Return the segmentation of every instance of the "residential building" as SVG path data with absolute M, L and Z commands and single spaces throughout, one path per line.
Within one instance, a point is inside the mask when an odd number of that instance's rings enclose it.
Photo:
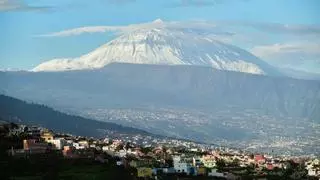
M 216 161 L 215 157 L 211 155 L 206 155 L 208 156 L 204 156 L 201 158 L 201 162 L 202 162 L 204 167 L 208 168 L 212 168 L 216 167 Z
M 184 173 L 189 174 L 190 172 L 191 165 L 184 160 L 179 156 L 174 156 L 173 159 L 173 164 L 174 168 L 177 173 Z
M 43 132 L 42 133 L 40 137 L 46 142 L 48 142 L 54 139 L 53 133 L 47 130 L 46 130 Z
M 27 140 L 23 140 L 23 149 L 29 152 L 30 153 L 45 153 L 49 148 L 48 144 L 46 143 L 41 143 L 34 139 L 29 139 Z
M 63 149 L 64 146 L 68 144 L 67 143 L 65 139 L 61 138 L 57 138 L 55 139 L 47 140 L 47 142 L 52 144 L 53 146 L 54 144 L 54 148 L 59 150 Z
M 198 167 L 202 165 L 202 163 L 201 158 L 197 157 L 193 157 L 192 160 L 192 164 L 194 167 Z
M 224 177 L 224 173 L 217 172 L 217 169 L 211 169 L 211 170 L 208 174 L 208 176 L 217 177 Z

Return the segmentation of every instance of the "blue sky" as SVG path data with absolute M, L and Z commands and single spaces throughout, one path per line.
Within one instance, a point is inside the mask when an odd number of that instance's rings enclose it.
M 303 55 L 308 62 L 305 68 L 313 68 L 318 65 L 320 70 L 319 48 L 320 44 L 320 13 L 316 11 L 320 8 L 320 0 L 175 0 L 163 0 L 159 1 L 141 0 L 0 0 L 0 69 L 8 68 L 29 69 L 43 62 L 54 58 L 75 57 L 87 53 L 110 40 L 115 36 L 111 32 L 99 33 L 85 33 L 74 36 L 40 37 L 39 35 L 48 34 L 75 28 L 93 26 L 123 26 L 148 22 L 160 18 L 165 21 L 179 21 L 202 20 L 213 22 L 228 22 L 222 26 L 227 31 L 231 30 L 249 37 L 252 27 L 259 37 L 266 37 L 270 39 L 260 41 L 256 40 L 249 43 L 240 39 L 230 42 L 261 56 L 271 62 L 276 62 L 279 58 L 287 60 L 282 62 L 290 64 L 291 56 Z M 292 31 L 280 32 L 282 27 L 299 27 L 299 33 L 292 33 Z M 277 55 L 272 54 L 280 49 L 286 49 Z M 300 48 L 298 52 L 291 52 L 295 48 Z M 317 72 L 317 68 L 311 70 Z

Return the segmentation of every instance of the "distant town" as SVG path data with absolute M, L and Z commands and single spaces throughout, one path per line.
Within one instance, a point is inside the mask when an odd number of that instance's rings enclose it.
M 75 136 L 70 134 L 56 133 L 44 127 L 25 125 L 6 122 L 0 123 L 1 149 L 0 167 L 7 170 L 2 174 L 2 178 L 7 179 L 40 179 L 46 176 L 50 179 L 68 179 L 68 177 L 79 179 L 162 179 L 235 179 L 320 179 L 320 158 L 303 156 L 298 157 L 288 156 L 277 156 L 261 153 L 253 153 L 229 148 L 203 144 L 184 140 L 170 139 L 139 135 L 120 135 L 98 139 L 90 137 Z M 32 163 L 40 167 L 33 169 Z M 22 166 L 20 171 L 15 171 L 20 168 L 15 166 Z M 84 167 L 80 170 L 74 169 Z M 67 164 L 71 164 L 67 168 Z M 30 174 L 33 170 L 34 174 Z M 111 174 L 117 172 L 119 174 Z

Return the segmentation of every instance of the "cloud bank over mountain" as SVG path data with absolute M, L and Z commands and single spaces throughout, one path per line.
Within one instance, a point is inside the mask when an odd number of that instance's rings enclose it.
M 165 29 L 168 31 L 192 34 L 194 36 L 198 36 L 203 38 L 207 38 L 240 47 L 250 52 L 269 63 L 280 68 L 289 68 L 295 70 L 300 70 L 313 73 L 317 73 L 320 72 L 320 65 L 319 61 L 320 57 L 320 26 L 314 25 L 302 25 L 271 23 L 246 22 L 234 21 L 216 21 L 216 22 L 200 20 L 180 21 L 164 21 L 160 19 L 157 19 L 151 22 L 118 26 L 88 26 L 63 30 L 46 34 L 35 35 L 38 37 L 47 38 L 77 36 L 85 34 L 98 33 L 114 33 L 116 38 L 120 36 L 136 32 L 137 31 L 155 29 Z

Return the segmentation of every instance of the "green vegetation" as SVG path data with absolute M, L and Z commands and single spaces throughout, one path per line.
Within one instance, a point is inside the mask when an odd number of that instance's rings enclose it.
M 51 129 L 57 132 L 61 132 L 70 133 L 76 135 L 86 136 L 93 137 L 99 137 L 103 135 L 98 129 L 109 130 L 127 134 L 148 134 L 147 132 L 137 129 L 129 127 L 126 127 L 112 123 L 103 122 L 87 119 L 77 116 L 68 115 L 54 110 L 50 108 L 43 105 L 31 104 L 25 102 L 17 99 L 2 95 L 0 95 L 0 121 L 4 120 L 12 122 L 18 122 L 19 120 L 23 120 L 23 123 L 26 124 L 40 125 Z
M 120 179 L 125 179 L 131 180 L 134 176 L 130 175 L 135 172 L 130 172 L 130 169 L 126 169 L 123 167 L 119 167 L 115 165 L 115 160 L 109 156 L 109 163 L 104 164 L 96 162 L 91 159 L 64 159 L 60 154 L 55 152 L 50 153 L 41 155 L 33 155 L 28 159 L 19 159 L 7 157 L 6 161 L 1 161 L 0 169 L 5 170 L 0 174 L 0 179 L 16 179 L 21 180 L 44 179 L 52 179 L 81 180 Z

